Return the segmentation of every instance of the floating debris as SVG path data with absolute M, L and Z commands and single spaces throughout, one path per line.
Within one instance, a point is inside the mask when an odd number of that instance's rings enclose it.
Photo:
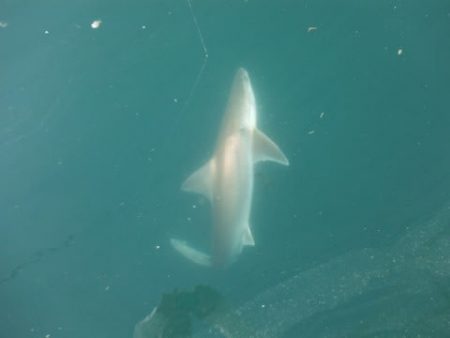
M 92 29 L 97 29 L 101 26 L 102 22 L 100 19 L 96 19 L 98 20 L 94 20 L 91 24 L 92 25 L 90 25 Z
M 0 28 L 6 28 L 8 25 L 8 23 L 3 21 L 0 21 Z
M 313 135 L 315 132 L 315 130 L 310 130 L 309 132 L 308 130 L 308 135 Z
M 321 112 L 320 117 L 320 119 L 323 119 L 325 115 L 325 112 Z
M 316 30 L 319 28 L 315 26 L 311 26 L 307 28 L 307 31 L 308 33 L 316 31 Z
M 401 48 L 400 47 L 397 51 L 397 55 L 400 56 L 403 54 L 403 49 Z
M 50 31 L 46 30 L 45 29 L 44 34 L 48 35 L 46 34 L 49 34 L 49 32 Z

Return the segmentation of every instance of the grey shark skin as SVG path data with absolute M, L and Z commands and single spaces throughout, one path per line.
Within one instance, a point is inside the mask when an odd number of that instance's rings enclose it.
M 226 111 L 224 116 L 213 156 L 206 164 L 192 174 L 182 185 L 182 190 L 203 194 L 211 202 L 213 219 L 212 244 L 212 254 L 208 255 L 190 246 L 184 241 L 177 239 L 171 239 L 172 246 L 183 255 L 195 263 L 206 266 L 226 266 L 233 262 L 240 253 L 245 245 L 254 245 L 249 219 L 251 207 L 254 178 L 254 164 L 261 161 L 272 161 L 285 165 L 289 165 L 288 160 L 279 147 L 257 128 L 257 111 L 255 98 L 248 73 L 245 69 L 240 68 L 235 75 Z

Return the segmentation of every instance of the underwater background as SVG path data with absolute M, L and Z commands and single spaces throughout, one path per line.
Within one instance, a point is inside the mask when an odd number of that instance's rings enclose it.
M 0 0 L 0 338 L 63 337 L 132 338 L 134 326 L 159 304 L 163 295 L 204 285 L 215 290 L 244 318 L 246 329 L 261 337 L 444 336 L 450 335 L 450 131 L 450 1 L 390 0 L 209 1 L 185 0 L 110 1 Z M 206 250 L 211 226 L 209 205 L 201 197 L 179 191 L 182 181 L 211 156 L 234 74 L 239 66 L 248 70 L 258 102 L 258 126 L 279 145 L 291 162 L 287 168 L 268 163 L 256 166 L 251 224 L 256 246 L 244 249 L 237 262 L 227 269 L 204 269 L 179 256 L 168 243 L 171 237 L 183 238 Z M 224 315 L 213 323 L 231 327 L 235 324 Z M 231 336 L 248 336 L 236 326 Z

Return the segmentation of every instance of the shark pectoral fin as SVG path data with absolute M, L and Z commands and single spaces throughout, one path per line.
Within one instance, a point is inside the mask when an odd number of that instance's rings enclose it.
M 192 174 L 186 179 L 182 185 L 181 189 L 185 191 L 193 192 L 201 194 L 211 200 L 212 182 L 212 178 L 214 174 L 214 161 L 210 160 L 203 166 Z
M 243 235 L 242 244 L 246 246 L 254 246 L 255 244 L 255 242 L 249 226 L 247 226 L 244 231 Z
M 253 152 L 254 162 L 265 161 L 272 161 L 284 165 L 289 165 L 289 162 L 287 158 L 277 145 L 267 136 L 264 133 L 255 128 L 253 136 Z
M 190 260 L 199 265 L 206 266 L 211 266 L 211 257 L 208 255 L 198 250 L 191 247 L 184 241 L 172 238 L 171 237 L 170 242 L 173 248 L 185 257 Z

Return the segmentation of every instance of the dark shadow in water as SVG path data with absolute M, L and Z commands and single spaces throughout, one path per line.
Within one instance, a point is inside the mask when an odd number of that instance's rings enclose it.
M 411 336 L 442 337 L 450 335 L 450 227 L 450 202 L 441 209 L 427 222 L 406 228 L 405 235 L 390 247 L 379 249 L 364 249 L 348 253 L 296 275 L 263 292 L 253 299 L 237 308 L 232 308 L 218 292 L 206 287 L 199 287 L 191 292 L 176 292 L 164 296 L 162 302 L 153 312 L 137 325 L 134 338 L 167 337 L 376 337 Z M 177 328 L 185 329 L 182 333 Z M 198 312 L 199 307 L 205 310 Z

